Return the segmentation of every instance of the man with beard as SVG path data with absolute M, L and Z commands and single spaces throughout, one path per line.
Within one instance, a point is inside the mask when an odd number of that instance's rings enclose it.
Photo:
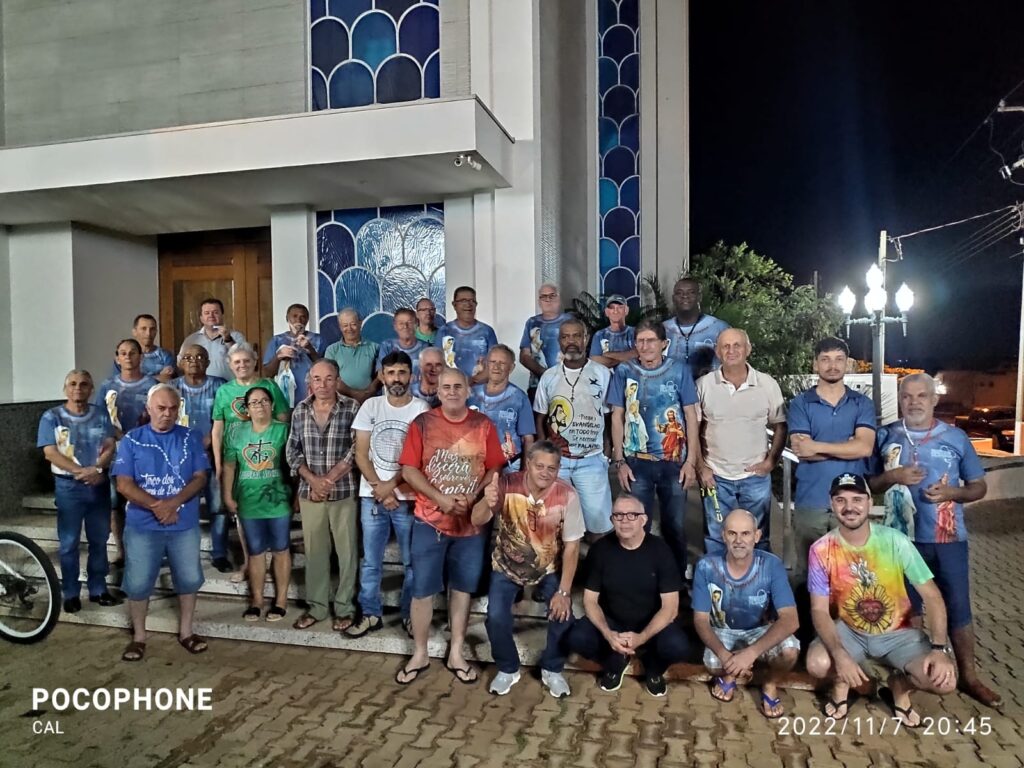
M 689 365 L 694 382 L 709 371 L 719 368 L 720 362 L 716 354 L 716 345 L 719 334 L 730 327 L 728 323 L 701 311 L 702 290 L 699 282 L 690 276 L 677 281 L 673 289 L 674 316 L 665 320 L 664 324 L 669 343 L 666 355 Z
M 830 480 L 841 473 L 864 474 L 874 446 L 875 432 L 875 416 L 872 400 L 843 384 L 849 354 L 847 344 L 839 338 L 829 337 L 818 342 L 814 349 L 814 369 L 818 376 L 817 385 L 795 396 L 790 403 L 787 418 L 791 447 L 800 460 L 795 470 L 796 484 L 793 522 L 797 560 L 794 570 L 794 583 L 801 585 L 806 582 L 807 555 L 810 545 L 830 530 L 829 493 Z
M 559 450 L 549 441 L 539 441 L 526 451 L 525 470 L 499 477 L 496 473 L 485 489 L 484 497 L 474 508 L 472 519 L 474 525 L 483 526 L 497 514 L 497 535 L 492 558 L 492 572 L 488 597 L 486 629 L 498 672 L 489 688 L 491 693 L 505 696 L 520 679 L 520 660 L 513 636 L 513 605 L 520 588 L 533 586 L 534 600 L 548 605 L 547 644 L 539 662 L 542 683 L 555 698 L 569 696 L 570 688 L 563 674 L 565 655 L 559 644 L 572 619 L 571 590 L 579 556 L 579 542 L 586 532 L 577 494 L 568 483 L 557 478 L 561 458 Z
M 411 382 L 411 391 L 413 396 L 426 402 L 431 409 L 440 405 L 440 399 L 438 394 L 439 380 L 440 375 L 444 368 L 444 358 L 441 349 L 434 347 L 428 347 L 421 350 L 419 354 L 419 376 Z
M 798 658 L 800 646 L 794 634 L 799 624 L 793 594 L 782 562 L 776 555 L 754 548 L 761 534 L 754 518 L 747 510 L 735 509 L 724 519 L 723 528 L 727 550 L 725 554 L 708 555 L 699 561 L 694 576 L 693 594 L 694 626 L 705 646 L 704 665 L 714 678 L 711 690 L 713 696 L 723 702 L 732 701 L 737 683 L 746 683 L 752 675 L 754 664 L 760 662 L 768 667 L 762 684 L 761 711 L 766 718 L 775 719 L 785 713 L 778 694 L 778 681 L 782 674 L 792 669 Z
M 911 704 L 910 695 L 914 689 L 945 695 L 956 689 L 956 669 L 946 653 L 947 627 L 945 603 L 930 570 L 909 538 L 895 529 L 870 523 L 871 496 L 867 481 L 861 475 L 843 474 L 833 480 L 830 489 L 831 506 L 839 525 L 812 545 L 809 556 L 808 579 L 813 624 L 818 636 L 809 648 L 806 663 L 809 674 L 820 679 L 834 677 L 830 698 L 822 709 L 824 716 L 838 720 L 847 717 L 849 689 L 869 682 L 861 665 L 867 658 L 877 661 L 894 670 L 881 694 L 904 727 L 917 728 L 922 720 Z M 926 606 L 930 637 L 912 625 L 912 611 L 906 584 L 914 586 Z
M 928 567 L 934 572 L 937 584 L 948 607 L 949 633 L 958 668 L 961 690 L 987 706 L 1000 708 L 1003 699 L 980 681 L 975 666 L 975 640 L 970 600 L 968 536 L 963 517 L 963 504 L 982 499 L 987 491 L 984 470 L 968 437 L 963 431 L 935 419 L 934 412 L 938 399 L 933 378 L 924 373 L 908 375 L 900 383 L 900 406 L 903 419 L 879 430 L 877 441 L 877 458 L 873 461 L 871 485 L 874 492 L 885 492 L 886 524 L 907 530 Z M 910 597 L 916 613 L 920 614 L 922 600 L 911 590 Z M 909 507 L 909 520 L 904 517 L 905 507 Z
M 506 460 L 506 467 L 512 471 L 520 469 L 520 460 L 533 442 L 536 430 L 531 404 L 527 394 L 508 380 L 515 365 L 513 350 L 504 344 L 497 344 L 488 352 L 485 363 L 487 374 L 487 382 L 474 386 L 467 406 L 484 414 L 495 424 Z
M 587 329 L 580 320 L 573 318 L 562 323 L 558 335 L 563 362 L 548 369 L 540 379 L 534 401 L 538 436 L 549 439 L 561 448 L 563 458 L 558 477 L 571 483 L 579 496 L 588 533 L 595 537 L 610 532 L 612 525 L 608 516 L 611 500 L 607 458 L 604 454 L 605 400 L 610 380 L 610 369 L 587 359 Z
M 416 416 L 430 408 L 425 402 L 412 396 L 410 389 L 412 362 L 404 351 L 394 350 L 380 360 L 380 374 L 386 394 L 365 400 L 352 424 L 355 441 L 355 462 L 360 471 L 360 515 L 363 555 L 359 580 L 360 619 L 344 632 L 350 637 L 359 637 L 383 627 L 381 589 L 384 550 L 393 529 L 405 569 L 400 601 L 401 619 L 406 631 L 410 630 L 410 611 L 413 584 L 411 552 L 412 518 L 408 504 L 413 492 L 402 480 L 398 462 L 409 425 Z

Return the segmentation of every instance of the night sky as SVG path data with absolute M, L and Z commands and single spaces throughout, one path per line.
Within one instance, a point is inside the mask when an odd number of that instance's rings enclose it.
M 999 178 L 1000 160 L 990 147 L 986 116 L 1024 77 L 1024 2 L 735 2 L 691 0 L 691 68 L 692 248 L 697 253 L 717 240 L 743 242 L 780 263 L 801 282 L 810 282 L 817 268 L 822 289 L 836 293 L 847 283 L 862 297 L 865 271 L 876 257 L 879 230 L 902 234 L 1024 201 L 1024 169 L 1014 173 L 1019 187 Z M 1018 235 L 1012 235 L 957 266 L 950 266 L 958 245 L 994 221 L 995 217 L 904 241 L 904 261 L 889 265 L 890 291 L 907 281 L 917 296 L 906 341 L 896 326 L 889 326 L 888 364 L 901 360 L 926 368 L 989 367 L 1017 356 L 1022 261 Z M 1024 153 L 1024 113 L 992 115 L 992 143 L 1011 163 Z M 850 345 L 855 355 L 869 358 L 868 330 L 854 328 Z M 1024 83 L 1006 101 L 1024 107 Z

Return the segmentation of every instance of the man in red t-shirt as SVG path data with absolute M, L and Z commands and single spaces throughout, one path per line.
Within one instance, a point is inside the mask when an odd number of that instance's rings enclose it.
M 433 609 L 433 597 L 444 590 L 444 572 L 447 565 L 450 592 L 448 603 L 452 645 L 445 665 L 459 681 L 468 684 L 476 682 L 479 673 L 464 660 L 463 649 L 471 594 L 477 589 L 483 569 L 486 545 L 485 533 L 471 523 L 470 512 L 491 477 L 504 464 L 504 456 L 494 423 L 482 414 L 468 409 L 469 384 L 465 375 L 457 369 L 447 368 L 440 375 L 438 390 L 441 406 L 418 416 L 411 423 L 399 461 L 403 478 L 416 493 L 411 549 L 413 578 L 411 617 L 415 647 L 413 655 L 395 677 L 397 683 L 411 684 L 429 664 L 427 646 Z

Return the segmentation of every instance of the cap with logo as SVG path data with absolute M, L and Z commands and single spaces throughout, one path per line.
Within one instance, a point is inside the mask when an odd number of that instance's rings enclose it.
M 613 304 L 619 304 L 626 305 L 627 301 L 622 295 L 618 294 L 612 294 L 605 299 L 605 307 L 609 307 Z
M 829 493 L 830 497 L 835 495 L 841 491 L 850 490 L 867 495 L 871 495 L 867 481 L 862 475 L 849 473 L 845 473 L 835 477 L 832 482 Z

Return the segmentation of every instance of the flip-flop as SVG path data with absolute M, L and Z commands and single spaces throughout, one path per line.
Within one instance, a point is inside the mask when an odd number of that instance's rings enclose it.
M 725 682 L 723 678 L 715 676 L 710 687 L 710 691 L 713 698 L 724 703 L 728 703 L 732 701 L 735 694 L 733 693 L 737 686 L 737 682 Z M 722 696 L 716 695 L 714 691 L 715 685 L 720 689 Z M 722 698 L 727 695 L 729 698 Z
M 355 624 L 353 616 L 346 616 L 344 617 L 335 617 L 332 623 L 332 631 L 344 633 L 349 628 Z
M 420 667 L 412 669 L 409 669 L 407 665 L 402 668 L 395 676 L 395 682 L 403 686 L 411 684 L 417 680 L 421 673 L 425 672 L 429 668 L 430 664 L 428 663 Z M 412 676 L 405 680 L 400 680 L 398 676 L 408 676 Z
M 829 697 L 823 705 L 821 709 L 822 714 L 827 718 L 837 721 L 845 719 L 849 711 L 849 697 L 838 702 Z M 833 708 L 833 714 L 829 715 L 825 710 L 830 704 Z M 842 716 L 837 716 L 840 709 L 845 707 L 846 711 Z
M 319 620 L 315 619 L 310 613 L 303 613 L 293 624 L 293 628 L 297 630 L 304 630 L 309 628 L 316 624 Z
M 781 705 L 781 698 L 773 698 L 762 692 L 761 695 L 761 712 L 766 719 L 777 719 L 781 717 L 785 714 L 784 711 L 774 715 L 769 714 L 765 706 L 766 704 L 768 710 L 772 710 Z
M 197 634 L 193 634 L 185 638 L 178 638 L 178 642 L 185 650 L 194 655 L 208 651 L 208 645 L 206 640 Z
M 446 669 L 454 676 L 456 680 L 463 684 L 468 685 L 475 684 L 479 679 L 479 675 L 473 668 L 468 666 L 464 667 L 454 667 L 446 663 Z M 475 674 L 471 678 L 470 674 Z
M 122 655 L 121 660 L 128 662 L 136 662 L 140 661 L 144 658 L 146 647 L 146 642 L 133 641 L 129 642 Z
M 266 618 L 267 622 L 274 622 L 279 621 L 285 617 L 287 613 L 286 609 L 278 606 L 273 606 L 268 612 Z
M 895 704 L 894 695 L 890 687 L 884 687 L 878 690 L 878 696 L 892 711 L 895 717 L 900 719 L 902 726 L 909 729 L 913 729 L 920 728 L 923 724 L 923 720 L 920 715 L 914 709 L 912 705 L 905 708 L 900 707 Z M 912 724 L 908 721 L 915 715 L 918 721 L 916 724 Z

